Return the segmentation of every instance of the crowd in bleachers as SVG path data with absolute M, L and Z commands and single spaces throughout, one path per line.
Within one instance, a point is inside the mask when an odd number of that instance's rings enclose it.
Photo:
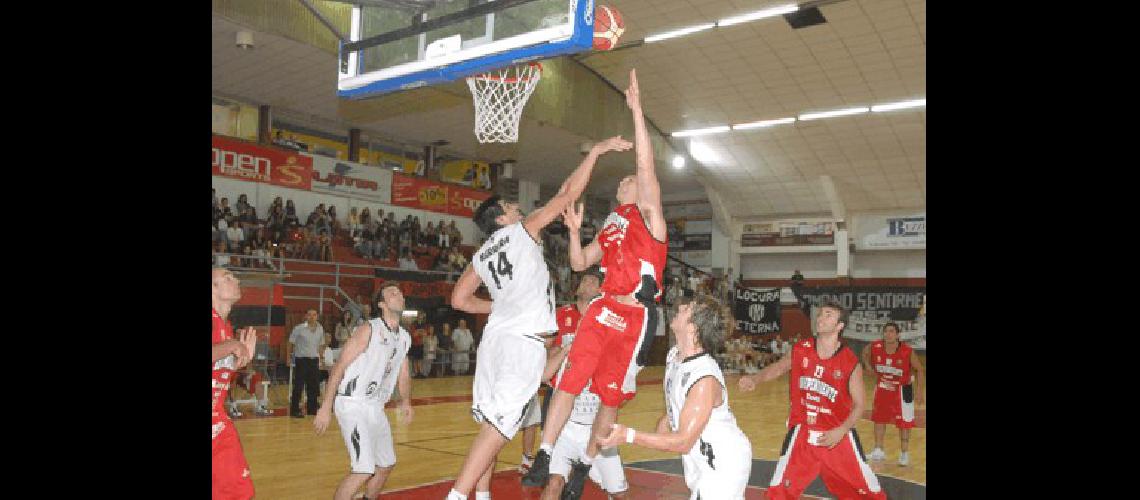
M 359 211 L 354 206 L 345 218 L 338 217 L 335 206 L 317 205 L 303 220 L 291 201 L 276 197 L 264 218 L 259 218 L 256 209 L 243 193 L 233 205 L 227 197 L 218 198 L 215 190 L 212 208 L 212 247 L 215 265 L 239 265 L 243 267 L 271 267 L 268 258 L 283 258 L 330 262 L 335 260 L 334 243 L 338 238 L 352 248 L 356 255 L 370 260 L 387 261 L 402 269 L 460 272 L 467 266 L 467 257 L 457 249 L 464 240 L 454 220 L 428 221 L 422 228 L 419 217 L 408 215 L 398 223 L 394 212 L 377 209 L 374 214 L 367 206 Z M 231 257 L 217 254 L 236 254 L 249 257 Z

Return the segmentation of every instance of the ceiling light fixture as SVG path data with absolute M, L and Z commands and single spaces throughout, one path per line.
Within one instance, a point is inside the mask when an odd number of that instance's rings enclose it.
M 818 119 L 850 115 L 869 112 L 870 108 L 868 107 L 857 107 L 853 108 L 850 108 L 832 111 L 802 114 L 797 118 L 801 121 L 806 121 Z
M 723 19 L 717 22 L 717 27 L 723 27 L 777 16 L 799 11 L 799 6 L 794 4 L 781 6 L 774 7 Z
M 671 134 L 672 137 L 692 137 L 727 132 L 732 129 L 727 125 L 722 126 L 717 126 L 698 129 L 682 130 Z
M 660 34 L 650 36 L 645 38 L 644 43 L 651 43 L 668 39 L 682 36 L 701 31 L 715 27 L 717 23 L 707 23 L 705 24 L 697 25 L 684 28 Z
M 871 106 L 871 112 L 882 112 L 926 106 L 926 99 L 924 98 L 899 102 L 880 105 Z
M 672 160 L 672 166 L 676 169 L 682 169 L 685 165 L 685 160 L 684 156 L 680 155 L 675 155 Z
M 742 124 L 731 125 L 733 130 L 745 130 L 768 127 L 781 124 L 795 123 L 796 119 L 795 117 L 788 117 L 786 118 L 760 121 Z

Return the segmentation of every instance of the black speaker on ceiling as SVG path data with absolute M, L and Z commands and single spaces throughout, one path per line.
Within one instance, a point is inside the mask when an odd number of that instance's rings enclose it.
M 817 7 L 810 7 L 800 9 L 795 12 L 782 15 L 793 29 L 799 29 L 828 22 Z

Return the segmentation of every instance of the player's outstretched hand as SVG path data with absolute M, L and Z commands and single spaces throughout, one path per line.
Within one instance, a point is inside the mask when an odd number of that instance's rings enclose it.
M 817 442 L 819 446 L 822 446 L 830 449 L 837 445 L 848 432 L 842 427 L 838 427 L 825 432 L 819 437 Z
M 593 148 L 599 155 L 611 151 L 626 151 L 632 148 L 633 144 L 630 142 L 625 140 L 619 135 L 606 139 L 595 144 Z
M 313 425 L 318 436 L 323 434 L 329 426 L 331 418 L 331 412 L 326 408 L 321 407 L 318 411 L 314 419 Z
M 406 425 L 411 423 L 414 415 L 414 411 L 410 402 L 405 400 L 400 403 L 397 408 L 397 415 L 398 421 Z
M 641 108 L 639 88 L 636 76 L 636 70 L 631 68 L 630 75 L 630 81 L 629 86 L 625 92 L 627 105 L 632 110 L 640 110 Z
M 600 448 L 608 448 L 617 446 L 624 443 L 627 427 L 616 422 L 612 427 L 610 433 L 605 437 L 598 440 L 598 444 Z
M 569 230 L 575 234 L 580 230 L 582 221 L 584 209 L 584 204 L 580 203 L 576 204 L 572 204 L 563 211 L 564 224 L 565 223 Z
M 255 329 L 252 327 L 247 327 L 239 332 L 240 342 L 246 350 L 247 354 L 246 358 L 239 357 L 238 362 L 238 368 L 243 367 L 251 361 L 256 351 L 257 334 Z
M 754 390 L 757 386 L 756 382 L 752 376 L 748 375 L 742 375 L 738 382 L 739 389 L 746 392 Z

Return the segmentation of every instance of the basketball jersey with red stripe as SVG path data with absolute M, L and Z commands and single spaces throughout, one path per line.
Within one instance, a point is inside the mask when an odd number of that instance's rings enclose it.
M 213 380 L 212 401 L 212 425 L 224 420 L 228 420 L 228 415 L 224 408 L 225 400 L 234 377 L 236 358 L 231 354 L 219 360 L 213 364 L 212 376 Z M 213 317 L 212 340 L 213 346 L 233 337 L 232 327 L 227 320 L 223 319 L 216 311 L 212 309 Z
M 574 303 L 556 309 L 556 320 L 558 324 L 558 333 L 555 337 L 552 344 L 555 347 L 561 347 L 564 343 L 568 344 L 573 342 L 573 338 L 580 322 L 582 315 Z
M 609 214 L 598 237 L 603 253 L 600 269 L 606 274 L 600 290 L 609 294 L 618 295 L 627 295 L 635 292 L 639 300 L 646 303 L 658 300 L 662 291 L 662 276 L 666 261 L 667 241 L 656 241 L 649 230 L 647 224 L 636 204 L 622 204 Z M 652 277 L 652 281 L 647 283 L 643 277 Z
M 876 372 L 878 385 L 891 389 L 896 389 L 901 385 L 909 384 L 911 380 L 911 360 L 912 348 L 901 341 L 894 355 L 887 352 L 883 341 L 877 341 L 871 344 L 871 360 Z
M 791 407 L 788 426 L 803 424 L 807 429 L 825 431 L 837 427 L 849 416 L 852 406 L 852 399 L 848 386 L 852 372 L 859 363 L 857 356 L 845 345 L 841 343 L 839 349 L 829 359 L 821 359 L 816 350 L 816 339 L 810 339 L 797 343 L 792 350 L 790 382 L 790 401 Z

